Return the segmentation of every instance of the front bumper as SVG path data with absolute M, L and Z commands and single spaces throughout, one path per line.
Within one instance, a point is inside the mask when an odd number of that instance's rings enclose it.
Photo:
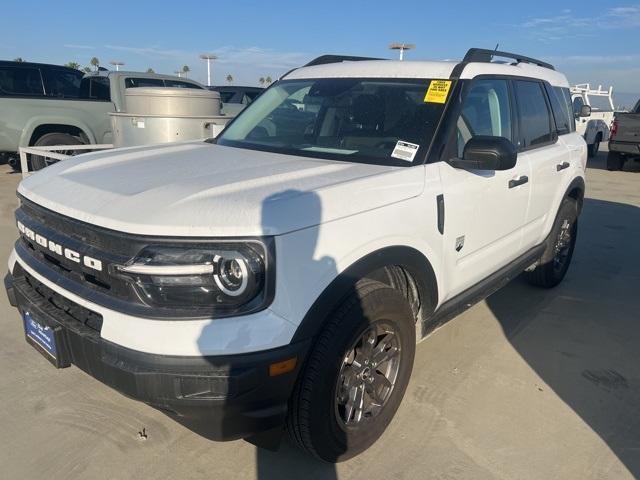
M 309 345 L 308 341 L 301 342 L 266 351 L 233 355 L 190 357 L 151 354 L 128 349 L 101 338 L 99 332 L 70 315 L 55 298 L 43 291 L 39 282 L 19 268 L 4 278 L 9 301 L 23 313 L 27 311 L 41 323 L 52 328 L 56 333 L 60 366 L 75 365 L 103 383 L 128 396 L 158 408 L 189 428 L 212 440 L 229 440 L 248 437 L 280 426 L 285 419 L 288 400 Z M 268 366 L 294 357 L 298 358 L 294 371 L 271 377 Z

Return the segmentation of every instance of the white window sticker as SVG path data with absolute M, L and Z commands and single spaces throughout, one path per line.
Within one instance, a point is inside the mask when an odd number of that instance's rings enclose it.
M 138 120 L 136 123 L 137 127 L 137 128 L 141 128 L 144 129 L 145 127 L 145 122 L 143 121 Z
M 419 148 L 419 145 L 407 142 L 402 141 L 398 141 L 392 153 L 391 152 L 391 157 L 396 158 L 410 162 L 414 162 L 413 161 Z

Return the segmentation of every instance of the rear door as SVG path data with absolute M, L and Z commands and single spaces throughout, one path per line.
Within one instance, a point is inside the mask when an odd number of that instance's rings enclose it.
M 445 205 L 444 250 L 444 268 L 446 272 L 447 290 L 453 296 L 472 286 L 517 258 L 522 252 L 522 228 L 525 222 L 530 191 L 528 160 L 519 158 L 515 167 L 504 171 L 467 170 L 453 168 L 448 162 L 440 162 L 440 172 Z M 515 141 L 514 107 L 508 79 L 485 77 L 473 81 L 463 102 L 461 113 L 457 120 L 455 138 L 451 150 L 457 150 L 456 155 L 461 158 L 465 144 L 473 137 L 479 135 L 499 136 Z M 515 185 L 511 180 L 519 180 Z
M 525 250 L 540 244 L 546 235 L 545 229 L 556 213 L 554 206 L 559 187 L 563 183 L 559 178 L 571 170 L 571 154 L 567 145 L 560 140 L 544 83 L 534 79 L 518 80 L 513 81 L 518 117 L 518 134 L 517 145 L 519 149 L 519 159 L 526 160 L 531 166 L 531 198 L 523 231 L 523 246 Z

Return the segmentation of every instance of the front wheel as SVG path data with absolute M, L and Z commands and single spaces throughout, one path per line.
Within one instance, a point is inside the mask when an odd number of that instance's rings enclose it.
M 578 227 L 578 218 L 577 203 L 574 199 L 566 198 L 561 205 L 551 232 L 548 238 L 546 248 L 543 254 L 534 270 L 525 272 L 526 278 L 531 284 L 545 288 L 552 288 L 559 284 L 565 276 L 571 262 L 577 237 Z
M 400 292 L 380 282 L 365 279 L 359 283 L 353 292 L 329 319 L 311 352 L 291 399 L 287 424 L 288 432 L 295 442 L 305 450 L 328 462 L 337 462 L 351 458 L 371 446 L 382 434 L 394 416 L 403 397 L 412 371 L 415 349 L 415 330 L 414 317 L 408 302 Z

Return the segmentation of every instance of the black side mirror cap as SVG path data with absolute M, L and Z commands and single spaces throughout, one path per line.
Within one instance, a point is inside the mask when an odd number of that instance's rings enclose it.
M 449 162 L 453 167 L 468 170 L 508 170 L 516 166 L 517 158 L 517 150 L 514 144 L 509 140 L 503 137 L 491 136 L 474 136 L 465 145 L 462 159 L 454 159 Z

